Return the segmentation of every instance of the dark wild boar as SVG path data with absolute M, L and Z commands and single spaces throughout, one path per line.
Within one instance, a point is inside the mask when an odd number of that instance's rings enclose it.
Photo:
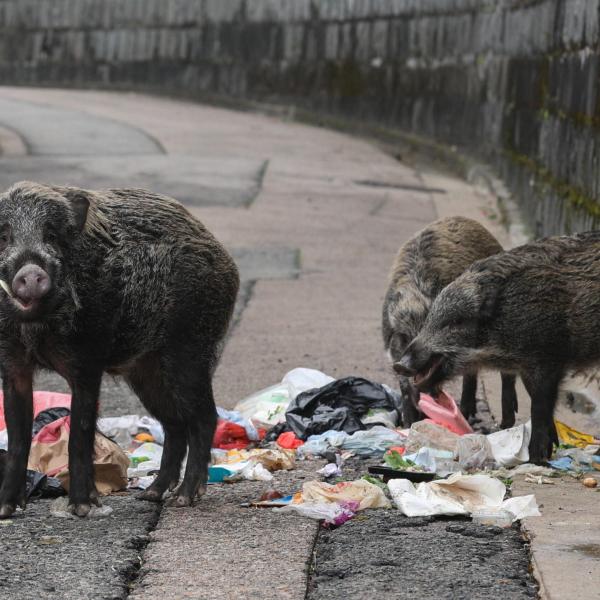
M 452 282 L 476 261 L 502 251 L 500 244 L 484 227 L 474 220 L 458 216 L 439 220 L 429 225 L 404 244 L 395 259 L 391 273 L 389 287 L 385 297 L 382 314 L 382 329 L 385 347 L 392 363 L 397 364 L 409 344 L 421 330 L 433 301 L 445 286 Z M 403 397 L 403 422 L 407 426 L 423 417 L 416 405 L 419 398 L 419 391 L 399 369 L 398 375 Z M 509 427 L 514 424 L 517 401 L 514 375 L 502 374 L 502 427 Z M 477 370 L 464 375 L 460 407 L 466 418 L 476 415 Z
M 0 291 L 0 359 L 9 442 L 6 470 L 0 493 L 0 517 L 5 518 L 25 503 L 25 478 L 32 423 L 32 380 L 38 368 L 52 369 L 66 379 L 72 391 L 71 433 L 69 442 L 70 508 L 75 515 L 85 516 L 99 497 L 94 486 L 92 456 L 100 385 L 103 372 L 122 375 L 151 414 L 161 421 L 165 431 L 164 452 L 158 477 L 140 497 L 157 502 L 178 483 L 182 461 L 188 449 L 188 459 L 184 479 L 171 500 L 175 506 L 187 506 L 205 489 L 211 444 L 216 423 L 212 379 L 238 291 L 238 273 L 233 260 L 217 240 L 185 208 L 172 199 L 140 190 L 114 190 L 99 192 L 21 182 L 0 196 L 0 278 L 5 292 Z
M 531 399 L 532 435 L 529 448 L 531 461 L 539 464 L 549 458 L 557 438 L 553 415 L 559 384 L 569 371 L 582 370 L 599 365 L 600 356 L 600 232 L 589 232 L 584 234 L 547 238 L 477 262 L 461 276 L 443 290 L 433 303 L 423 328 L 399 362 L 398 368 L 406 374 L 416 374 L 422 389 L 435 387 L 457 374 L 484 367 L 489 367 L 520 374 Z

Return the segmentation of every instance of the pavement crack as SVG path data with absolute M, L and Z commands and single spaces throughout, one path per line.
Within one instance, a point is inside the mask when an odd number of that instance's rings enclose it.
M 124 585 L 124 593 L 123 598 L 128 598 L 138 583 L 142 576 L 143 556 L 144 552 L 151 541 L 150 533 L 156 529 L 162 512 L 162 504 L 156 504 L 155 509 L 150 515 L 146 525 L 146 533 L 133 536 L 125 544 L 128 549 L 137 550 L 137 555 L 133 558 L 127 559 L 118 570 Z

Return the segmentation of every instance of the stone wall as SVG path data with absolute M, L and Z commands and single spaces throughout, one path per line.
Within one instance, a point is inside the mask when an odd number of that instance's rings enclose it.
M 292 104 L 314 114 L 344 118 L 348 122 L 403 130 L 427 136 L 484 158 L 499 170 L 538 234 L 588 229 L 600 223 L 599 184 L 599 0 L 0 0 L 0 82 L 6 84 L 63 85 L 143 89 L 178 95 Z

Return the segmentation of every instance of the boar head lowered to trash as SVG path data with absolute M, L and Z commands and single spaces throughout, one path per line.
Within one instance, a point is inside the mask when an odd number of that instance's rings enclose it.
M 382 311 L 382 329 L 384 344 L 392 362 L 397 364 L 408 345 L 421 330 L 433 301 L 443 288 L 458 277 L 474 262 L 502 251 L 500 244 L 484 227 L 474 220 L 458 216 L 442 219 L 431 224 L 419 232 L 402 247 L 395 258 Z M 402 409 L 404 426 L 410 426 L 413 422 L 422 418 L 416 405 L 419 399 L 419 392 L 399 368 L 397 372 L 403 396 Z M 502 374 L 502 428 L 514 426 L 517 401 L 514 374 Z M 466 418 L 476 415 L 477 372 L 464 374 L 461 402 L 461 411 Z
M 531 398 L 532 434 L 529 448 L 531 461 L 539 463 L 549 458 L 557 438 L 553 415 L 559 384 L 567 372 L 597 366 L 600 359 L 600 232 L 590 232 L 578 235 L 547 238 L 477 262 L 441 292 L 434 302 L 422 330 L 409 347 L 400 361 L 400 368 L 415 375 L 417 385 L 422 389 L 434 388 L 456 374 L 483 367 L 491 367 L 519 373 Z
M 211 442 L 217 419 L 212 389 L 212 377 L 232 313 L 239 282 L 236 265 L 221 244 L 175 200 L 144 191 L 123 189 L 98 192 L 21 182 L 0 196 L 0 319 L 0 360 L 9 443 L 5 475 L 0 492 L 0 517 L 6 518 L 25 502 L 25 476 L 31 438 L 32 414 L 32 378 L 37 368 L 53 369 L 66 379 L 72 390 L 71 436 L 69 440 L 70 508 L 76 515 L 85 516 L 99 497 L 94 486 L 92 456 L 99 391 L 103 372 L 123 375 L 146 408 L 162 422 L 166 436 L 159 475 L 141 497 L 159 502 L 166 490 L 176 486 L 186 449 L 188 457 L 184 479 L 171 500 L 177 507 L 190 505 L 197 493 L 205 491 Z

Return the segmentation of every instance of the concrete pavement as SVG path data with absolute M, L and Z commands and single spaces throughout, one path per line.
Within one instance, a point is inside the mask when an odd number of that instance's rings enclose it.
M 0 157 L 1 184 L 25 177 L 105 187 L 133 179 L 138 186 L 151 175 L 151 184 L 181 200 L 237 255 L 245 280 L 236 323 L 215 378 L 217 404 L 230 407 L 247 395 L 280 380 L 287 370 L 299 366 L 318 368 L 335 377 L 357 374 L 393 385 L 393 378 L 383 356 L 380 337 L 380 310 L 389 267 L 399 246 L 414 232 L 437 217 L 460 213 L 481 220 L 507 245 L 492 196 L 455 178 L 402 164 L 365 141 L 340 134 L 256 115 L 133 94 L 0 88 L 0 133 L 23 130 L 24 148 L 35 149 L 36 128 L 11 121 L 12 108 L 17 105 L 22 116 L 36 106 L 60 112 L 63 126 L 77 142 L 68 148 L 20 158 Z M 268 511 L 244 515 L 236 504 L 260 494 L 260 485 L 250 483 L 230 488 L 211 488 L 208 498 L 189 511 L 164 510 L 156 528 L 147 514 L 138 523 L 151 531 L 140 574 L 116 569 L 109 597 L 170 598 L 217 598 L 221 597 L 304 598 L 316 529 L 314 523 L 290 516 L 277 516 Z M 103 390 L 103 410 L 107 415 L 141 411 L 139 404 L 123 387 L 106 380 Z M 110 122 L 111 136 L 94 140 L 93 151 L 83 157 L 75 150 L 90 137 L 89 121 L 101 128 Z M 496 376 L 484 377 L 483 385 L 493 412 L 499 413 Z M 276 485 L 295 490 L 308 472 L 277 476 Z M 136 502 L 121 503 L 113 518 L 136 512 Z M 61 136 L 43 134 L 44 148 L 60 142 Z M 527 396 L 520 394 L 521 418 L 528 415 Z M 38 381 L 38 388 L 60 385 L 54 378 Z M 112 157 L 114 140 L 115 153 L 125 146 L 130 152 Z M 46 597 L 40 587 L 32 597 Z M 89 595 L 63 597 L 97 597 L 91 589 Z M 20 151 L 13 139 L 13 153 Z M 15 526 L 26 528 L 22 519 Z

